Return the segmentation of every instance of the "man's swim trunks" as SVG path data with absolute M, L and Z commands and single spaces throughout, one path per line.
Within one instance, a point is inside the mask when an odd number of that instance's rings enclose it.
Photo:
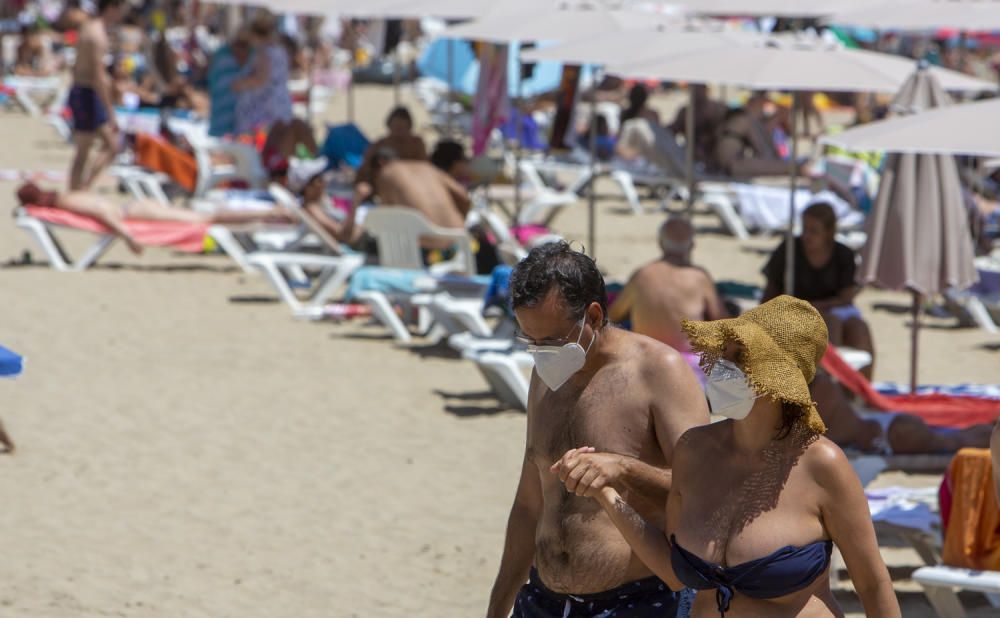
M 689 615 L 693 594 L 688 590 L 675 593 L 662 581 L 655 576 L 628 583 L 616 589 L 591 594 L 573 595 L 557 593 L 545 588 L 536 570 L 532 568 L 528 583 L 522 587 L 515 601 L 512 618 L 631 618 L 685 618 Z
M 74 131 L 93 132 L 108 122 L 108 112 L 96 91 L 92 87 L 74 85 L 70 92 L 68 102 L 72 115 Z

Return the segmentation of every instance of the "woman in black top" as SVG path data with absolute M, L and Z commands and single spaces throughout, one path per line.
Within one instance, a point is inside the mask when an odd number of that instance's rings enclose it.
M 795 252 L 794 289 L 788 292 L 784 288 L 786 261 L 786 247 L 784 242 L 773 252 L 763 271 L 767 281 L 763 302 L 782 294 L 787 293 L 809 302 L 821 313 L 827 323 L 831 344 L 865 350 L 873 355 L 873 364 L 862 371 L 870 380 L 874 365 L 874 350 L 870 329 L 852 300 L 860 289 L 855 280 L 856 261 L 854 251 L 835 240 L 836 216 L 831 205 L 824 203 L 817 203 L 804 210 L 801 236 L 796 239 Z

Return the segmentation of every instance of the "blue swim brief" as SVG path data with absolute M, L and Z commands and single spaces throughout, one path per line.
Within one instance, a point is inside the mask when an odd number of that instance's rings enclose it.
M 84 132 L 88 133 L 96 131 L 109 121 L 108 113 L 96 90 L 88 86 L 73 85 L 69 95 L 68 104 L 71 111 L 74 131 Z
M 528 583 L 522 587 L 515 601 L 512 618 L 634 618 L 686 618 L 689 614 L 694 594 L 689 590 L 674 592 L 661 580 L 655 576 L 628 583 L 612 590 L 590 594 L 562 594 L 551 591 L 543 584 L 536 569 L 532 568 Z

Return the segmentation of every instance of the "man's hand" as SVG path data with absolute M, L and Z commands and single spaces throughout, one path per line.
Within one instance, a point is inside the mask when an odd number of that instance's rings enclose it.
M 620 481 L 625 472 L 625 468 L 622 456 L 609 453 L 598 453 L 593 447 L 582 447 L 567 451 L 562 458 L 549 468 L 552 473 L 557 474 L 566 487 L 567 492 L 584 497 L 596 497 L 601 490 Z

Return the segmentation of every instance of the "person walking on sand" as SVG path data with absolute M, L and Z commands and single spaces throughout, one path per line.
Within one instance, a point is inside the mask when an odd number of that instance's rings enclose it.
M 684 323 L 684 329 L 708 373 L 707 395 L 713 412 L 728 419 L 688 431 L 674 450 L 673 485 L 666 504 L 666 528 L 641 513 L 639 503 L 610 486 L 578 481 L 579 453 L 600 455 L 584 442 L 560 462 L 567 489 L 579 496 L 589 496 L 604 509 L 641 561 L 674 589 L 689 587 L 698 591 L 691 614 L 696 618 L 758 616 L 781 618 L 832 618 L 845 615 L 832 594 L 828 572 L 834 544 L 840 550 L 867 617 L 898 618 L 902 615 L 886 565 L 881 557 L 864 490 L 848 459 L 837 446 L 821 435 L 826 429 L 808 388 L 827 346 L 827 329 L 819 312 L 804 300 L 780 296 L 733 319 Z
M 528 397 L 526 446 L 518 487 L 509 517 L 502 559 L 488 606 L 487 618 L 516 618 L 609 617 L 628 618 L 684 616 L 687 593 L 674 593 L 639 560 L 596 502 L 574 495 L 575 484 L 616 488 L 637 505 L 640 512 L 663 530 L 663 505 L 671 488 L 671 469 L 675 442 L 687 429 L 709 422 L 706 402 L 693 373 L 677 351 L 655 340 L 609 326 L 605 282 L 592 259 L 561 242 L 537 246 L 514 270 L 509 288 L 522 339 L 536 360 Z M 596 441 L 602 452 L 568 455 L 571 448 Z M 561 461 L 575 470 L 564 487 L 554 463 Z
M 118 140 L 118 129 L 114 116 L 113 92 L 111 76 L 104 63 L 110 51 L 108 28 L 117 24 L 122 20 L 128 8 L 126 0 L 97 0 L 98 13 L 81 27 L 77 47 L 77 57 L 72 73 L 73 82 L 68 101 L 73 123 L 73 134 L 76 150 L 70 171 L 69 190 L 74 191 L 88 189 L 115 157 Z M 99 141 L 101 148 L 91 161 L 91 151 Z

